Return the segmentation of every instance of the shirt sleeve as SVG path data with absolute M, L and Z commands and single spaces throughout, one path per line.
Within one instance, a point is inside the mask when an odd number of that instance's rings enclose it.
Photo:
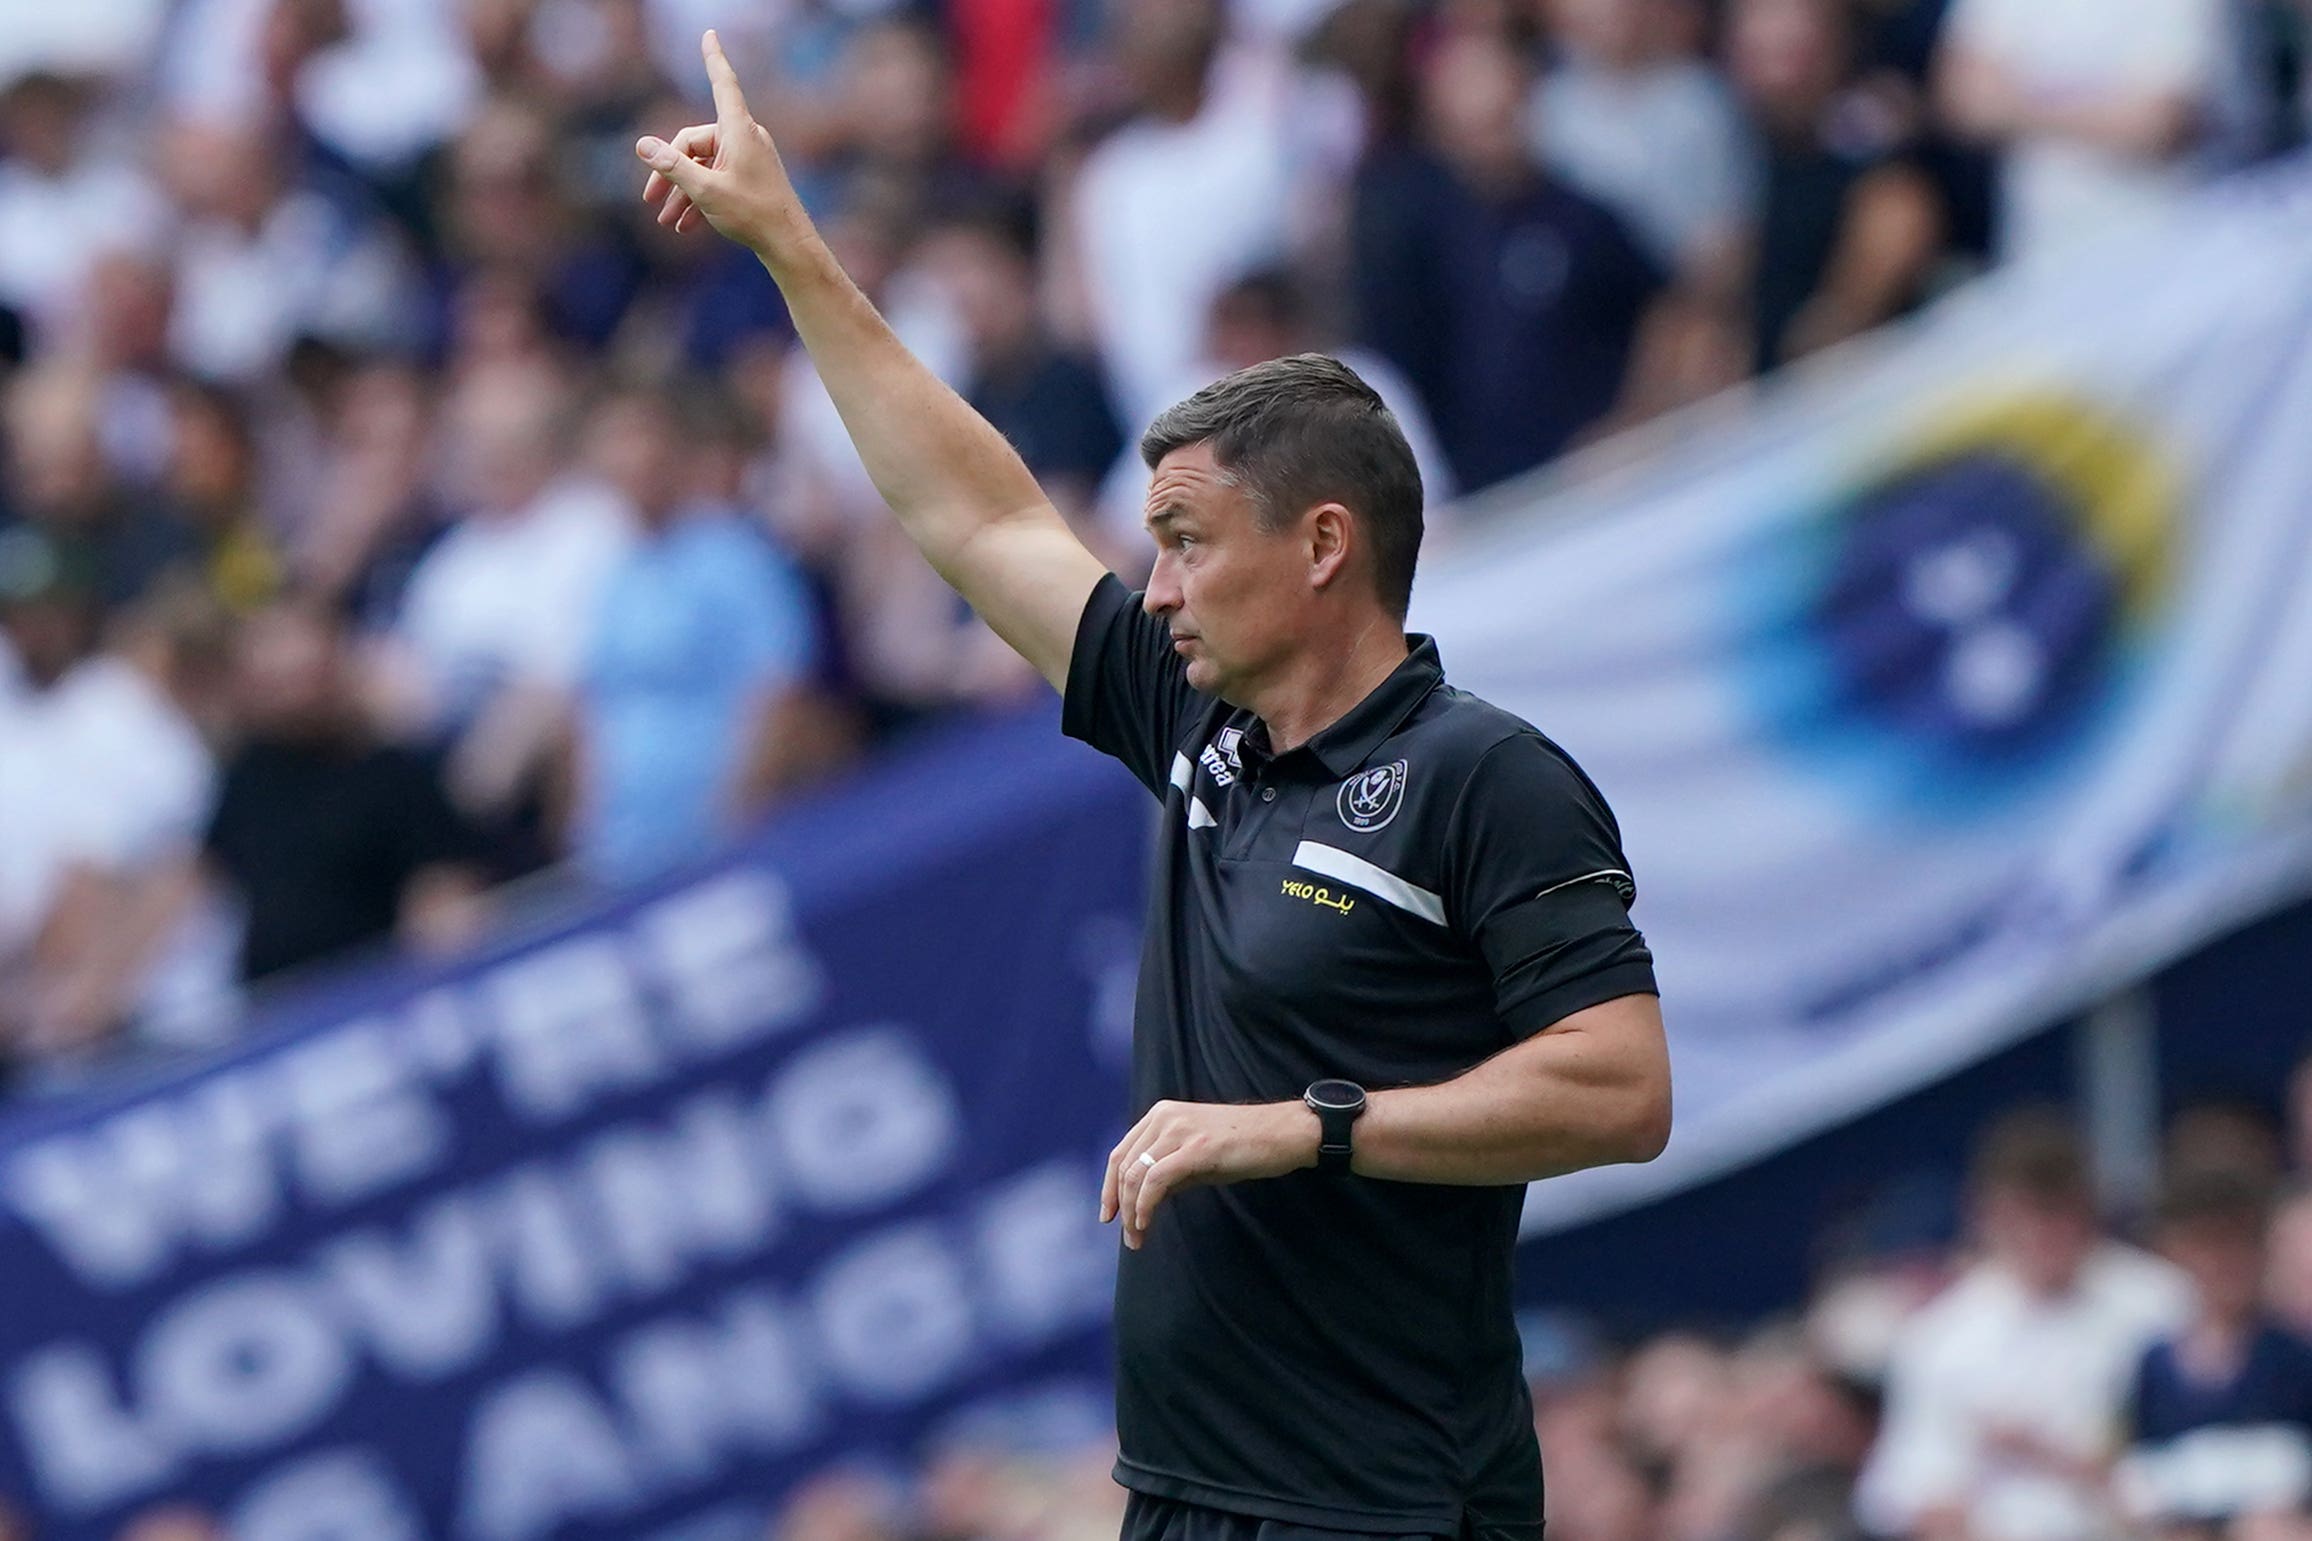
M 1495 745 L 1480 758 L 1449 822 L 1449 919 L 1476 944 L 1493 976 L 1497 1013 L 1516 1038 L 1528 1037 L 1583 1009 L 1627 995 L 1658 993 L 1649 950 L 1629 917 L 1636 890 L 1611 812 L 1590 782 L 1565 756 L 1537 734 L 1523 733 Z
M 1189 684 L 1165 623 L 1145 612 L 1139 598 L 1110 573 L 1097 584 L 1081 617 L 1071 657 L 1063 705 L 1062 731 L 1121 761 L 1159 800 L 1169 780 L 1171 759 L 1185 723 L 1203 699 Z

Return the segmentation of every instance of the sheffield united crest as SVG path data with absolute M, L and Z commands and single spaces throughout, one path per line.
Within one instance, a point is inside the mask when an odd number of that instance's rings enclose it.
M 1407 761 L 1401 760 L 1357 774 L 1342 784 L 1337 797 L 1337 809 L 1343 821 L 1350 829 L 1363 833 L 1383 828 L 1395 817 L 1402 803 L 1407 776 Z

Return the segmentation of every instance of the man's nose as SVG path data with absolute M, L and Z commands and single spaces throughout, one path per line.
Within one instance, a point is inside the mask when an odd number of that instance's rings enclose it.
M 1152 570 L 1143 599 L 1143 608 L 1150 616 L 1163 618 L 1180 608 L 1181 596 L 1179 587 L 1169 570 L 1169 559 L 1160 556 Z

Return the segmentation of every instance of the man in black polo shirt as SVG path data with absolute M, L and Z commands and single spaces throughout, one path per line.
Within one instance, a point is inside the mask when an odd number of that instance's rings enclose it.
M 1402 435 L 1371 389 L 1338 362 L 1309 354 L 1230 375 L 1164 415 L 1144 438 L 1157 562 L 1145 595 L 1130 595 L 1071 535 L 1006 442 L 905 352 L 819 240 L 711 34 L 705 48 L 719 118 L 637 146 L 662 223 L 708 224 L 751 248 L 772 274 L 876 484 L 935 568 L 1065 696 L 1065 730 L 1118 757 L 1163 803 L 1164 830 L 1139 986 L 1132 1096 L 1138 1120 L 1111 1156 L 1101 1205 L 1124 1231 L 1117 1295 L 1119 1465 L 1131 1541 L 1280 1541 L 1275 1530 L 1395 1536 L 1536 1537 L 1542 1520 L 1540 1470 L 1510 1311 L 1511 1252 L 1524 1182 L 1581 1167 L 1652 1158 L 1668 1136 L 1668 1069 L 1649 956 L 1627 913 L 1634 891 L 1610 812 L 1575 765 L 1529 725 L 1444 684 L 1434 646 L 1402 631 L 1421 531 L 1421 484 Z

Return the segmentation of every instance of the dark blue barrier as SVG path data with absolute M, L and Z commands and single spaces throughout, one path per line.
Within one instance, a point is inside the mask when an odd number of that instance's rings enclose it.
M 151 1506 L 188 1499 L 227 1517 L 239 1541 L 758 1535 L 764 1500 L 835 1456 L 899 1458 L 963 1420 L 1106 1414 L 1105 1324 L 1116 1240 L 1095 1225 L 1100 1159 L 1119 1129 L 1148 808 L 1143 792 L 1036 714 L 931 740 L 901 763 L 795 813 L 713 866 L 541 926 L 452 967 L 367 969 L 284 1002 L 247 1046 L 214 1063 L 19 1117 L 0 1131 L 0 1489 L 49 1538 L 108 1537 Z

